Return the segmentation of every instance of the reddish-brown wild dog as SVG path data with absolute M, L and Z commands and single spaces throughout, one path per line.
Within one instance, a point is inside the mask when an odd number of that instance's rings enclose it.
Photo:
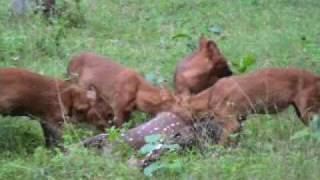
M 107 128 L 111 127 L 114 124 L 112 123 L 113 113 L 111 108 L 108 103 L 107 105 L 105 102 L 102 98 L 97 95 L 96 103 L 90 108 L 87 114 L 87 121 L 92 122 L 96 122 L 94 123 L 99 124 L 101 125 L 97 127 L 99 130 L 103 131 Z M 92 88 L 87 89 L 90 91 Z
M 87 92 L 82 88 L 77 85 L 74 85 L 64 81 L 49 78 L 26 70 L 14 68 L 0 68 L 0 113 L 4 115 L 20 116 L 24 115 L 34 117 L 32 116 L 39 117 L 44 134 L 47 147 L 52 147 L 56 146 L 61 147 L 61 127 L 64 121 L 67 117 L 71 117 L 72 122 L 85 120 L 86 111 L 90 108 L 90 104 L 94 104 L 95 98 L 95 92 Z
M 177 66 L 174 79 L 175 83 L 176 92 L 180 94 L 181 93 L 190 93 L 195 94 L 209 87 L 215 83 L 218 79 L 223 77 L 232 75 L 232 73 L 228 66 L 227 61 L 222 54 L 214 41 L 201 37 L 199 41 L 199 48 L 193 53 L 180 62 Z
M 271 68 L 269 69 L 264 69 L 248 75 L 234 76 L 220 79 L 215 85 L 204 91 L 196 95 L 192 96 L 189 100 L 189 108 L 196 114 L 203 112 L 209 112 L 213 115 L 215 120 L 219 122 L 225 127 L 226 131 L 222 137 L 221 142 L 225 142 L 229 134 L 240 130 L 241 122 L 246 119 L 247 115 L 257 113 L 276 113 L 281 111 L 292 105 L 295 109 L 298 116 L 306 126 L 314 114 L 320 113 L 320 78 L 309 72 L 297 69 L 291 69 Z
M 117 127 L 122 126 L 123 122 L 128 120 L 132 111 L 136 108 L 142 111 L 153 114 L 170 109 L 175 100 L 174 96 L 165 88 L 158 88 L 151 85 L 140 75 L 134 71 L 108 59 L 93 53 L 83 53 L 72 58 L 68 68 L 68 74 L 79 83 L 87 87 L 94 86 L 99 94 L 106 103 L 110 105 L 114 113 L 114 122 Z

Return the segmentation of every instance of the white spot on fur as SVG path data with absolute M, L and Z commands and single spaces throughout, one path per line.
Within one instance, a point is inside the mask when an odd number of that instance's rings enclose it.
M 154 128 L 155 132 L 156 131 L 160 129 L 157 127 Z

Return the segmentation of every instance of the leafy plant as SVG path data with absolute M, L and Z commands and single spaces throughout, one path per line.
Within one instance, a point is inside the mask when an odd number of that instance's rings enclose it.
M 86 21 L 85 22 L 85 17 L 84 13 L 85 13 L 81 8 L 81 0 L 64 0 L 59 3 L 57 3 L 57 9 L 59 16 L 59 21 L 63 21 L 66 26 L 69 27 L 83 27 Z
M 42 131 L 39 124 L 36 120 L 29 120 L 29 118 L 24 118 L 23 120 L 13 117 L 6 117 L 0 116 L 1 119 L 0 124 L 0 151 L 2 152 L 7 150 L 13 153 L 14 152 L 23 152 L 21 153 L 27 152 L 31 152 L 38 146 L 43 146 L 44 144 L 44 140 Z
M 186 41 L 186 46 L 190 49 L 188 50 L 194 51 L 192 50 L 196 49 L 196 45 L 193 43 L 192 38 L 189 34 L 185 33 L 179 33 L 173 36 L 172 37 L 173 40 L 178 41 L 182 41 L 182 40 Z
M 179 33 L 173 36 L 172 37 L 173 40 L 183 39 L 192 40 L 192 38 L 189 34 L 183 33 Z
M 162 169 L 160 168 L 164 168 L 164 164 L 160 162 L 157 162 L 153 163 L 146 167 L 143 172 L 144 172 L 145 175 L 150 177 L 153 176 L 154 172 L 157 172 L 155 171 Z
M 0 42 L 1 40 L 0 49 L 0 59 L 3 60 L 7 59 L 8 60 L 14 60 L 11 62 L 15 62 L 15 63 L 22 59 L 20 57 L 20 56 L 23 51 L 25 50 L 27 42 L 27 37 L 23 34 L 13 34 L 10 32 L 6 32 L 8 33 L 1 33 Z
M 320 117 L 319 115 L 315 115 L 310 123 L 310 124 L 309 128 L 304 128 L 304 129 L 297 132 L 290 138 L 292 140 L 304 138 L 310 139 L 310 138 L 318 140 L 320 143 Z
M 147 136 L 146 135 L 145 140 L 146 144 L 142 147 L 140 148 L 139 153 L 142 155 L 149 155 L 153 153 L 154 151 L 162 149 L 168 150 L 170 152 L 176 152 L 179 148 L 180 150 L 180 146 L 176 144 L 164 144 L 164 137 L 160 134 L 155 134 Z M 151 164 L 144 169 L 144 174 L 147 176 L 153 176 L 154 173 L 159 170 L 164 169 L 168 169 L 172 170 L 180 168 L 176 168 L 180 165 L 179 161 L 175 155 L 175 158 L 170 160 L 171 161 L 159 161 Z
M 139 149 L 139 153 L 142 155 L 146 155 L 152 153 L 153 151 L 158 149 L 161 148 L 163 140 L 163 136 L 160 134 L 154 134 L 152 135 L 146 136 L 145 139 L 146 144 Z
M 237 62 L 232 62 L 233 66 L 236 67 L 238 72 L 243 73 L 245 72 L 252 66 L 256 63 L 256 56 L 253 54 L 247 54 Z
M 113 126 L 112 127 L 108 129 L 108 140 L 111 142 L 113 142 L 117 140 L 121 136 L 121 132 L 120 129 L 116 128 Z
M 267 0 L 214 1 L 210 0 L 193 1 L 189 0 L 177 1 L 156 1 L 152 2 L 145 0 L 115 1 L 81 0 L 79 4 L 81 13 L 77 13 L 75 0 L 66 0 L 72 3 L 71 8 L 62 9 L 62 13 L 59 17 L 59 11 L 65 0 L 56 0 L 58 15 L 47 21 L 38 14 L 31 14 L 20 20 L 11 19 L 9 5 L 12 0 L 0 0 L 0 67 L 21 67 L 50 76 L 61 78 L 66 71 L 66 67 L 72 55 L 85 51 L 93 51 L 142 72 L 153 72 L 157 80 L 161 76 L 171 81 L 177 62 L 197 46 L 200 33 L 205 33 L 209 36 L 216 36 L 223 41 L 223 51 L 226 56 L 240 64 L 240 59 L 246 56 L 249 52 L 257 57 L 257 64 L 267 67 L 296 67 L 312 71 L 320 75 L 319 16 L 320 0 Z M 320 141 L 310 136 L 311 127 L 305 129 L 308 135 L 290 141 L 293 135 L 304 128 L 291 110 L 273 115 L 257 115 L 248 117 L 248 121 L 244 122 L 243 135 L 237 148 L 222 148 L 216 153 L 212 154 L 212 150 L 179 152 L 173 151 L 165 154 L 153 165 L 156 169 L 157 163 L 162 164 L 157 170 L 153 170 L 151 179 L 271 179 L 279 180 L 319 179 L 320 175 L 319 167 L 320 161 L 319 155 Z M 127 166 L 127 159 L 118 151 L 129 151 L 121 146 L 117 149 L 113 147 L 114 153 L 100 155 L 94 150 L 68 144 L 78 144 L 80 139 L 98 133 L 82 126 L 68 127 L 64 128 L 65 145 L 71 151 L 67 154 L 56 154 L 45 148 L 42 129 L 37 121 L 28 121 L 23 117 L 0 117 L 0 179 L 15 179 L 19 180 L 44 179 L 148 179 L 140 169 Z M 134 112 L 127 128 L 133 127 L 151 118 L 144 113 Z M 220 36 L 208 30 L 212 25 L 218 25 L 224 29 Z M 254 64 L 244 69 L 245 73 L 252 69 L 261 69 Z M 235 65 L 233 69 L 236 73 L 239 67 Z M 76 16 L 69 16 L 70 12 Z M 159 67 L 159 73 L 155 69 Z M 70 21 L 69 17 L 75 20 Z
M 179 155 L 175 152 L 170 151 L 172 152 L 171 153 L 167 153 L 158 161 L 151 164 L 144 169 L 144 174 L 149 177 L 151 177 L 155 175 L 155 173 L 160 172 L 168 172 L 166 171 L 173 173 L 181 173 L 182 170 L 184 166 L 183 162 Z

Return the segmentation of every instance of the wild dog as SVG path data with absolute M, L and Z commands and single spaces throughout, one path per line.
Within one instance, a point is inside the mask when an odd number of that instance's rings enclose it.
M 189 104 L 188 108 L 195 114 L 207 112 L 213 116 L 214 120 L 222 124 L 226 131 L 224 133 L 221 139 L 221 143 L 226 142 L 228 135 L 240 130 L 241 124 L 249 114 L 274 113 L 280 112 L 292 105 L 295 109 L 297 115 L 305 125 L 308 125 L 313 116 L 320 113 L 320 78 L 312 73 L 302 70 L 290 68 L 271 68 L 258 71 L 254 73 L 247 75 L 234 76 L 220 79 L 215 85 L 194 96 L 191 96 L 188 102 Z
M 65 81 L 50 78 L 26 70 L 15 68 L 0 68 L 0 114 L 14 116 L 27 116 L 40 118 L 40 123 L 43 130 L 47 147 L 51 148 L 54 147 L 62 147 L 62 123 L 70 117 L 70 121 L 73 122 L 86 121 L 85 118 L 86 113 L 91 105 L 95 103 L 95 92 L 87 91 L 79 86 Z
M 229 67 L 225 58 L 218 48 L 215 42 L 211 40 L 207 40 L 204 36 L 199 39 L 199 48 L 194 52 L 190 55 L 181 61 L 177 66 L 174 79 L 175 83 L 176 92 L 180 94 L 183 93 L 188 93 L 195 94 L 213 85 L 218 79 L 223 77 L 232 75 L 232 72 Z
M 170 109 L 176 100 L 174 95 L 166 88 L 160 87 L 162 88 L 155 87 L 150 84 L 139 74 L 135 71 L 125 67 L 109 59 L 93 53 L 86 52 L 73 57 L 68 66 L 68 74 L 78 83 L 87 87 L 94 86 L 101 97 L 111 108 L 114 114 L 114 122 L 117 127 L 120 127 L 123 123 L 129 119 L 131 113 L 134 109 L 153 114 Z
M 97 98 L 95 104 L 91 106 L 87 113 L 86 120 L 89 122 L 91 122 L 96 125 L 99 130 L 104 131 L 105 131 L 106 128 L 110 128 L 113 124 L 112 120 L 114 116 L 112 110 L 110 106 L 104 102 L 104 101 L 101 97 L 97 96 Z

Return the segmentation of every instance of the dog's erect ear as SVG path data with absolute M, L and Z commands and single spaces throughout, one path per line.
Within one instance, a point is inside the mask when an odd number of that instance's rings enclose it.
M 201 50 L 207 48 L 207 44 L 208 40 L 202 35 L 201 36 L 199 39 L 199 49 Z
M 220 57 L 221 55 L 221 54 L 218 48 L 216 43 L 213 41 L 211 40 L 207 42 L 206 46 L 208 54 L 208 57 L 213 60 L 217 58 L 213 58 L 215 57 Z

